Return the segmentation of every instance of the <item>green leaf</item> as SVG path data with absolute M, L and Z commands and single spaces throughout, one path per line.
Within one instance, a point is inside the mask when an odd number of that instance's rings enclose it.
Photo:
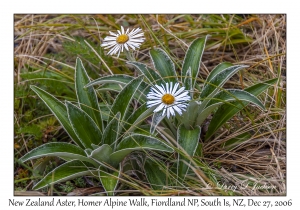
M 88 114 L 95 122 L 98 126 L 101 132 L 102 130 L 103 132 L 103 125 L 102 118 L 95 91 L 93 87 L 85 87 L 89 82 L 90 84 L 90 80 L 80 58 L 76 58 L 75 73 L 75 87 L 78 101 L 80 108 Z
M 163 170 L 160 167 L 158 163 L 148 158 L 147 158 L 145 162 L 144 168 L 147 179 L 151 186 L 154 190 L 162 190 L 167 184 L 167 177 Z
M 196 80 L 197 79 L 200 67 L 201 60 L 205 46 L 206 41 L 208 36 L 207 36 L 203 38 L 199 38 L 195 40 L 194 40 L 188 49 L 183 62 L 182 73 L 183 74 L 181 74 L 184 79 L 187 74 L 188 70 L 190 68 L 191 68 L 191 72 L 192 84 L 191 82 L 192 89 L 194 88 Z M 187 90 L 192 90 L 188 88 L 190 87 L 185 85 L 187 84 L 185 83 L 184 83 Z
M 104 84 L 97 88 L 96 91 L 99 91 L 104 92 L 109 91 L 120 92 L 122 90 L 123 86 L 123 85 L 111 83 L 108 83 Z
M 111 160 L 117 163 L 121 162 L 127 155 L 133 151 L 140 150 L 144 150 L 148 149 L 166 152 L 173 152 L 173 149 L 164 143 L 160 140 L 154 137 L 144 135 L 140 134 L 133 134 L 131 135 L 126 137 L 118 144 L 116 148 L 116 152 L 112 153 L 110 157 Z
M 192 79 L 191 72 L 191 68 L 189 68 L 186 73 L 186 75 L 185 75 L 183 84 L 184 84 L 186 90 L 190 90 L 191 99 L 192 97 L 193 99 L 193 94 L 192 90 L 193 92 Z
M 152 84 L 156 84 L 160 85 L 163 81 L 163 80 L 159 74 L 154 70 L 145 65 L 145 64 L 137 62 L 127 62 L 127 64 L 130 64 L 136 67 L 140 72 L 142 74 L 147 78 L 148 82 Z
M 171 82 L 172 81 L 174 85 L 177 81 L 177 78 L 174 64 L 166 52 L 158 48 L 157 48 L 155 49 L 150 50 L 150 55 L 154 66 L 160 74 L 163 79 L 167 82 Z
M 104 167 L 100 167 L 99 173 L 99 177 L 102 184 L 108 196 L 113 196 L 119 180 L 120 172 L 122 170 L 116 171 L 112 172 L 114 173 L 109 173 L 104 170 Z
M 242 109 L 247 105 L 250 103 L 248 102 L 242 102 L 243 104 L 239 102 L 233 102 L 232 105 L 224 104 L 220 107 L 214 115 L 209 125 L 208 130 L 205 137 L 205 141 L 212 137 L 213 134 L 225 123 L 230 119 L 238 112 Z M 244 90 L 256 96 L 260 95 L 263 92 L 272 85 L 276 83 L 278 79 L 276 78 L 252 86 Z
M 97 89 L 101 91 L 110 90 L 120 92 L 123 88 L 123 86 L 128 85 L 131 81 L 135 79 L 135 78 L 130 76 L 124 75 L 109 75 L 111 76 L 107 76 L 99 78 L 89 83 L 87 86 L 88 87 L 92 85 L 103 85 Z M 146 95 L 150 90 L 150 86 L 146 83 L 142 81 L 138 89 L 134 95 L 135 99 L 140 100 L 143 102 L 144 102 L 148 99 L 146 99 Z
M 99 145 L 91 144 L 91 145 L 94 150 L 100 147 Z M 90 152 L 89 155 L 91 154 Z M 92 153 L 92 150 L 91 151 Z
M 77 160 L 73 160 L 65 163 L 59 166 L 49 173 L 40 181 L 35 185 L 33 187 L 34 190 L 38 190 L 45 187 L 49 186 L 49 185 L 69 180 L 86 175 L 90 175 L 97 176 L 98 173 L 96 169 L 95 171 L 92 165 L 88 163 Z
M 109 163 L 109 157 L 111 154 L 113 150 L 112 149 L 109 145 L 105 144 L 104 144 L 99 147 L 93 150 L 89 156 L 90 157 L 94 158 L 95 159 L 101 163 Z
M 85 148 L 92 148 L 91 144 L 99 145 L 101 142 L 102 133 L 96 124 L 90 116 L 82 110 L 69 102 L 66 102 L 67 109 L 69 117 L 69 119 L 74 130 L 76 134 Z
M 225 102 L 225 101 L 240 100 L 247 101 L 253 103 L 258 106 L 262 109 L 264 110 L 265 108 L 264 106 L 258 98 L 252 94 L 246 91 L 235 89 L 227 89 L 225 90 L 220 92 L 213 97 L 207 104 L 206 108 L 210 107 L 208 106 L 213 106 L 217 104 L 221 104 Z
M 106 84 L 101 85 L 101 87 L 97 88 L 97 91 L 100 91 L 106 93 L 108 91 L 121 92 L 124 86 L 118 84 L 108 83 Z M 139 89 L 134 95 L 134 99 L 139 101 L 141 103 L 145 103 L 147 100 L 146 95 L 147 91 L 145 91 L 141 92 L 142 87 L 139 87 Z M 102 111 L 102 115 L 104 119 L 105 117 Z
M 248 67 L 244 65 L 236 65 L 234 66 L 229 67 L 225 69 L 224 69 L 216 74 L 208 81 L 205 82 L 207 82 L 204 86 L 200 95 L 201 100 L 202 99 L 204 99 L 207 97 L 213 97 L 213 96 L 216 92 L 220 90 L 220 89 L 225 83 L 228 80 L 237 72 L 242 69 Z
M 204 84 L 204 87 L 208 85 L 208 84 L 212 79 L 213 78 L 218 74 L 229 67 L 230 67 L 234 65 L 228 62 L 224 62 L 219 64 L 210 72 L 210 73 L 207 78 Z
M 126 121 L 126 124 L 124 125 L 126 132 L 131 132 L 136 129 L 140 127 L 137 126 L 139 125 L 146 119 L 151 116 L 153 112 L 156 107 L 152 107 L 148 108 L 147 105 L 148 104 L 144 104 L 141 106 L 132 113 Z
M 116 145 L 119 133 L 120 118 L 121 116 L 119 111 L 116 116 L 109 122 L 104 131 L 103 136 L 103 144 L 105 144 L 112 145 L 112 144 Z
M 92 160 L 86 157 L 84 150 L 77 146 L 72 144 L 61 142 L 54 142 L 50 143 L 44 144 L 32 150 L 19 159 L 23 162 L 30 160 L 46 156 L 50 156 L 59 157 L 63 159 L 67 158 L 72 160 L 75 159 L 88 162 L 95 164 L 95 161 Z
M 200 106 L 200 103 L 196 101 L 190 101 L 185 112 L 184 111 L 182 115 L 182 119 L 181 121 L 185 126 L 187 128 L 191 128 L 194 124 L 198 115 Z
M 104 76 L 92 81 L 85 86 L 88 87 L 95 85 L 99 85 L 109 83 L 114 83 L 124 85 L 126 85 L 134 79 L 134 77 L 123 74 L 118 74 L 114 75 Z
M 76 135 L 72 127 L 68 118 L 67 110 L 65 105 L 58 100 L 53 96 L 45 91 L 35 86 L 30 86 L 33 91 L 38 95 L 51 111 L 60 123 L 64 129 L 76 144 L 82 148 L 84 148 L 84 146 Z
M 268 80 L 264 82 L 256 84 L 252 86 L 245 89 L 245 91 L 246 91 L 256 96 L 260 95 L 263 92 L 268 88 L 271 86 L 273 86 L 278 80 L 278 78 L 273 79 L 269 80 Z
M 164 119 L 165 115 L 162 114 L 162 112 L 154 112 L 152 119 L 150 131 L 151 134 L 155 134 L 154 133 L 156 129 L 156 128 L 160 122 Z
M 142 81 L 143 77 L 144 76 L 139 76 L 138 78 L 134 79 L 126 85 L 123 89 L 118 95 L 115 100 L 111 108 L 111 113 L 113 114 L 109 117 L 109 121 L 111 120 L 113 116 L 114 116 L 119 112 L 120 112 L 122 121 L 130 105 L 131 99 L 132 101 L 133 96 L 139 87 Z
M 177 132 L 177 142 L 180 147 L 178 149 L 182 151 L 178 154 L 178 156 L 177 175 L 183 179 L 184 179 L 188 170 L 189 166 L 187 165 L 190 161 L 189 160 L 194 154 L 197 148 L 200 138 L 201 130 L 199 126 L 196 127 L 192 130 L 187 130 L 183 124 L 181 124 L 178 129 Z
M 203 111 L 198 116 L 197 121 L 197 125 L 201 125 L 201 124 L 209 115 L 213 110 L 224 103 L 228 102 L 229 101 L 239 101 L 242 105 L 241 101 L 245 101 L 250 102 L 258 106 L 262 109 L 264 110 L 265 109 L 264 105 L 260 102 L 258 98 L 251 94 L 247 92 L 242 90 L 232 89 L 228 89 L 223 91 L 222 91 L 215 95 L 207 104 L 207 105 Z

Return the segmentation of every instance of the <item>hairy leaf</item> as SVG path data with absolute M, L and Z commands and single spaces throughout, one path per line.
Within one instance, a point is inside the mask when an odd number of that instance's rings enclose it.
M 144 168 L 147 179 L 151 186 L 154 190 L 160 190 L 164 188 L 166 186 L 167 182 L 167 177 L 165 173 L 161 170 L 158 163 L 148 158 L 147 158 L 145 162 Z
M 67 109 L 65 105 L 58 100 L 53 96 L 45 91 L 35 86 L 30 86 L 33 91 L 38 95 L 51 111 L 60 123 L 64 129 L 76 144 L 82 148 L 84 148 L 83 144 L 81 142 L 75 133 L 72 127 L 68 118 Z
M 230 119 L 238 112 L 242 109 L 247 105 L 250 103 L 248 102 L 242 102 L 242 104 L 239 102 L 233 102 L 232 105 L 224 104 L 220 107 L 214 115 L 209 125 L 205 138 L 207 140 L 212 137 L 213 134 L 225 123 Z M 245 91 L 246 91 L 256 96 L 260 95 L 263 92 L 268 88 L 274 84 L 275 84 L 278 79 L 276 78 L 264 82 L 262 83 L 257 84 L 245 89 Z
M 88 114 L 95 122 L 98 126 L 101 132 L 102 130 L 103 132 L 103 125 L 102 118 L 98 103 L 96 94 L 94 89 L 92 86 L 84 88 L 89 82 L 90 84 L 90 80 L 84 67 L 81 60 L 78 58 L 76 59 L 75 74 L 75 87 L 78 101 L 80 108 Z
M 68 159 L 73 160 L 75 159 L 88 162 L 95 164 L 95 161 L 92 160 L 86 157 L 84 150 L 77 146 L 69 143 L 59 142 L 53 142 L 51 143 L 47 143 L 40 146 L 32 150 L 19 159 L 21 160 L 20 161 L 24 162 L 29 160 L 47 156 L 50 156 L 59 157 L 63 159 Z
M 94 159 L 95 159 L 101 163 L 103 162 L 105 163 L 109 163 L 109 157 L 111 154 L 113 150 L 112 149 L 109 145 L 105 144 L 102 145 L 92 151 L 91 152 L 89 156 L 90 157 Z
M 184 179 L 188 170 L 189 166 L 186 164 L 189 164 L 189 158 L 193 156 L 197 148 L 200 138 L 201 130 L 199 126 L 198 126 L 191 130 L 185 128 L 183 124 L 179 126 L 177 133 L 177 142 L 179 146 L 179 150 L 183 149 L 182 153 L 178 154 L 177 175 L 182 178 Z
M 101 142 L 102 133 L 96 124 L 90 116 L 82 110 L 69 102 L 66 102 L 67 109 L 69 117 L 69 119 L 73 128 L 73 129 L 83 145 L 87 148 L 92 148 L 91 144 L 99 145 Z
M 205 36 L 207 37 L 195 39 L 192 43 L 188 49 L 183 63 L 182 72 L 182 77 L 185 77 L 187 74 L 189 68 L 191 68 L 191 72 L 192 84 L 191 82 L 192 89 L 194 88 L 196 80 L 197 79 L 200 67 L 201 60 L 205 46 L 206 41 L 208 36 Z M 184 83 L 187 90 L 192 90 L 186 85 L 188 84 Z M 182 81 L 184 81 L 183 78 Z
M 142 74 L 147 78 L 148 82 L 152 84 L 156 84 L 160 85 L 163 81 L 163 80 L 159 74 L 155 71 L 144 64 L 143 63 L 135 62 L 127 62 L 127 63 L 132 65 L 136 67 L 139 71 Z
M 126 137 L 120 142 L 116 148 L 115 152 L 110 156 L 110 159 L 115 162 L 118 163 L 123 160 L 123 158 L 133 151 L 140 150 L 145 150 L 149 149 L 158 151 L 169 152 L 173 152 L 173 149 L 164 143 L 160 140 L 154 137 L 149 136 L 140 134 L 133 134 L 127 137 Z
M 86 162 L 81 161 L 77 160 L 73 160 L 65 163 L 59 166 L 49 173 L 40 181 L 35 185 L 33 187 L 34 190 L 38 190 L 45 187 L 49 186 L 53 184 L 69 180 L 86 175 L 90 175 L 97 176 L 98 172 L 92 165 Z
M 209 115 L 213 110 L 224 103 L 231 101 L 239 101 L 242 105 L 242 101 L 245 101 L 250 102 L 258 106 L 262 109 L 264 110 L 265 109 L 264 105 L 260 102 L 258 98 L 251 94 L 247 92 L 242 90 L 232 89 L 228 89 L 223 91 L 222 91 L 217 94 L 208 102 L 206 107 L 205 108 L 198 116 L 197 121 L 197 125 L 201 125 L 201 124 Z
M 151 124 L 150 133 L 153 134 L 155 132 L 156 128 L 160 122 L 164 119 L 165 115 L 162 114 L 162 112 L 154 112 Z
M 147 108 L 147 106 L 148 105 L 144 104 L 141 106 L 136 110 L 132 113 L 126 121 L 125 126 L 126 132 L 131 132 L 139 127 L 137 126 L 139 125 L 146 119 L 152 115 L 153 111 L 156 107 L 153 107 Z
M 119 179 L 120 173 L 120 169 L 119 171 L 115 171 L 111 173 L 109 173 L 102 167 L 100 167 L 99 173 L 99 177 L 101 181 L 102 185 L 104 188 L 108 196 L 113 196 L 115 194 L 115 190 L 117 186 Z
M 119 111 L 116 116 L 109 122 L 104 131 L 103 136 L 103 143 L 106 144 L 110 145 L 114 144 L 115 146 L 117 143 L 117 139 L 119 134 L 120 116 L 121 118 L 120 113 Z
M 132 101 L 133 96 L 139 87 L 142 81 L 143 77 L 144 76 L 139 76 L 138 78 L 134 79 L 126 85 L 123 89 L 118 95 L 115 100 L 111 108 L 112 117 L 111 115 L 109 118 L 109 122 L 119 111 L 121 115 L 121 119 L 124 119 L 126 113 L 130 105 L 131 99 Z
M 227 81 L 237 72 L 242 69 L 248 67 L 244 65 L 234 65 L 236 66 L 231 66 L 227 68 L 223 69 L 212 77 L 209 81 L 206 81 L 199 98 L 204 99 L 207 97 L 212 97 L 216 92 L 220 90 L 220 89 L 225 83 Z
M 174 85 L 177 81 L 177 78 L 174 64 L 170 58 L 165 51 L 164 51 L 159 48 L 155 48 L 157 49 L 150 50 L 150 56 L 155 67 L 160 74 L 163 79 L 167 82 L 171 82 L 172 81 Z

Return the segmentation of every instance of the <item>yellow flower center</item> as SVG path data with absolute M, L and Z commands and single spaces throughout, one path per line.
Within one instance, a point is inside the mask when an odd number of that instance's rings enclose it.
M 164 94 L 162 97 L 162 102 L 165 104 L 169 105 L 174 103 L 175 99 L 175 97 L 173 95 L 169 94 Z
M 121 34 L 123 35 L 118 36 L 116 40 L 118 42 L 116 43 L 122 44 L 126 43 L 129 39 L 129 36 L 125 34 Z

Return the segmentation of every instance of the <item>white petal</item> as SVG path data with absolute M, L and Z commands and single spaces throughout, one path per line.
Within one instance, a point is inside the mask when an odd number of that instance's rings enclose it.
M 177 98 L 175 99 L 179 101 L 186 100 L 190 100 L 191 99 L 190 96 L 186 95 L 184 96 L 178 96 L 174 97 Z
M 170 82 L 169 93 L 171 94 L 172 93 L 173 83 L 174 82 Z
M 109 32 L 110 34 L 117 37 L 118 35 L 117 34 L 110 31 Z
M 163 116 L 165 114 L 166 108 L 164 108 L 162 114 Z
M 135 50 L 136 47 L 134 45 L 133 46 L 131 42 L 127 42 L 128 46 L 132 49 Z
M 118 49 L 118 45 L 116 45 L 111 49 L 110 50 L 108 53 L 109 54 L 114 54 L 115 49 Z
M 145 35 L 142 33 L 138 34 L 135 35 L 129 37 L 133 39 L 140 37 L 143 37 Z
M 169 83 L 166 83 L 166 93 L 170 93 L 169 88 Z
M 114 50 L 113 50 L 112 54 L 117 54 L 117 51 L 119 55 L 120 51 L 120 45 L 116 45 Z
M 175 105 L 173 107 L 175 111 L 177 111 L 179 115 L 182 115 L 182 111 Z
M 169 119 L 170 115 L 170 111 L 168 107 L 167 109 L 167 116 Z
M 104 41 L 115 40 L 116 40 L 116 37 L 108 36 L 104 38 Z
M 160 91 L 160 89 L 157 90 L 156 88 L 152 88 L 153 91 L 160 96 L 162 96 L 164 94 L 166 93 Z M 155 87 L 156 87 L 156 86 L 155 85 Z
M 127 41 L 127 45 L 128 43 L 133 49 L 139 47 L 140 45 L 140 43 L 136 43 L 131 41 Z
M 181 94 L 176 96 L 176 99 L 179 99 L 184 97 L 187 96 L 188 92 L 186 91 L 182 93 Z
M 115 45 L 117 45 L 116 41 L 111 41 L 101 44 L 102 47 L 108 46 L 109 48 Z
M 134 44 L 136 44 L 140 45 L 142 41 L 143 43 L 144 41 L 144 39 L 140 38 L 139 39 L 135 38 L 130 38 L 129 41 L 130 42 Z
M 177 90 L 177 89 L 179 85 L 179 83 L 176 83 L 174 86 L 173 90 L 171 94 L 174 95 L 176 90 Z
M 157 95 L 157 93 L 152 90 L 146 95 L 150 94 L 148 95 Z
M 137 29 L 133 29 L 129 34 L 131 36 L 132 36 L 140 32 L 142 30 L 138 28 Z
M 121 26 L 121 30 L 122 34 L 124 34 L 124 30 L 123 26 Z
M 169 107 L 169 108 L 171 115 L 173 115 L 174 117 L 175 113 L 172 106 Z
M 124 46 L 127 51 L 129 51 L 127 43 L 125 43 Z
M 177 107 L 181 109 L 186 109 L 187 105 L 183 104 L 178 104 Z
M 175 97 L 180 94 L 180 93 L 184 91 L 185 87 L 181 87 L 174 95 Z
M 160 104 L 153 112 L 157 112 L 163 109 L 165 105 L 164 104 Z
M 185 97 L 178 99 L 175 100 L 179 103 L 185 102 L 190 100 L 192 99 L 188 96 L 185 96 Z
M 161 103 L 161 102 L 160 98 L 158 101 L 157 99 L 155 100 L 147 101 L 147 104 L 160 103 Z
M 153 106 L 155 106 L 161 103 L 160 100 L 159 102 L 151 103 L 147 103 L 147 107 L 149 108 Z
M 150 100 L 152 101 L 147 101 L 147 104 L 156 104 L 156 105 L 161 103 L 161 100 Z
M 159 97 L 151 95 L 147 95 L 148 100 L 149 99 L 160 100 L 161 102 L 161 97 Z
M 155 85 L 156 88 L 159 89 L 159 90 L 163 95 L 167 92 L 163 89 L 163 86 L 161 86 Z
M 153 88 L 152 90 L 160 97 L 164 96 L 163 95 L 163 93 L 159 92 L 159 91 Z
M 164 91 L 164 94 L 167 93 L 165 86 L 162 84 L 161 87 Z

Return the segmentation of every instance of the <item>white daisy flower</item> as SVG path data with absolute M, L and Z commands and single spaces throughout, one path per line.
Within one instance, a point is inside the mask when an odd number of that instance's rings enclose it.
M 103 44 L 101 44 L 102 47 L 106 47 L 103 49 L 106 49 L 111 48 L 107 54 L 109 55 L 118 54 L 117 56 L 119 57 L 120 52 L 123 52 L 124 48 L 128 51 L 129 51 L 129 47 L 133 49 L 134 50 L 140 46 L 143 41 L 144 43 L 144 34 L 140 28 L 134 29 L 129 33 L 129 29 L 126 30 L 126 33 L 121 25 L 121 31 L 118 30 L 118 34 L 114 33 L 110 31 L 109 32 L 111 36 L 109 36 L 105 37 Z
M 188 95 L 188 91 L 184 91 L 185 87 L 181 87 L 178 91 L 179 83 L 175 83 L 174 87 L 171 81 L 170 84 L 166 83 L 164 87 L 164 85 L 158 86 L 160 85 L 154 85 L 156 86 L 150 88 L 150 92 L 147 95 L 147 107 L 149 108 L 153 106 L 157 106 L 157 107 L 154 111 L 154 112 L 158 112 L 162 110 L 163 110 L 163 116 L 166 112 L 168 119 L 171 115 L 175 116 L 175 110 L 180 116 L 182 113 L 182 111 L 185 111 L 188 104 L 187 102 L 191 99 Z

